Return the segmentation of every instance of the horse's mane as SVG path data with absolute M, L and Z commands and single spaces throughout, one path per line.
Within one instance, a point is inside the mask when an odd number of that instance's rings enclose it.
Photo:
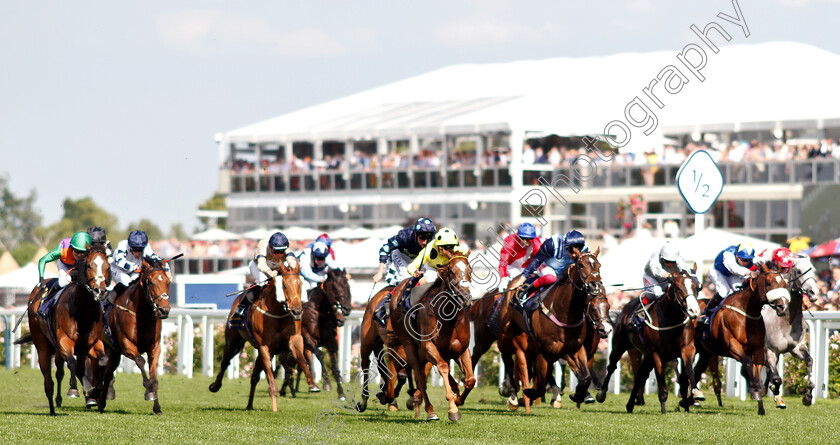
M 90 250 L 92 252 L 96 252 L 106 254 L 106 249 L 104 243 L 92 243 Z
M 145 261 L 153 268 L 162 268 L 164 267 L 163 262 L 162 260 L 158 258 L 148 257 L 144 257 L 144 261 Z

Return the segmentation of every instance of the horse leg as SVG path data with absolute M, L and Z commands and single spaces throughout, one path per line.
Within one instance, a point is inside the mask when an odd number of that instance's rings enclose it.
M 464 390 L 458 397 L 455 402 L 457 406 L 462 406 L 464 403 L 468 395 L 474 387 L 476 383 L 476 380 L 473 373 L 473 364 L 470 352 L 467 348 L 459 359 L 459 364 L 461 369 L 465 376 L 464 380 L 465 384 Z
M 802 341 L 793 348 L 790 352 L 791 355 L 799 359 L 804 361 L 807 367 L 807 372 L 808 384 L 802 400 L 803 405 L 808 406 L 812 405 L 813 397 L 812 392 L 815 386 L 811 378 L 813 361 L 809 353 L 806 342 Z
M 70 375 L 70 384 L 73 388 L 75 382 L 76 364 L 77 361 L 74 355 L 74 345 L 73 341 L 66 337 L 59 340 L 59 341 L 57 354 L 61 354 L 62 358 L 65 362 Z
M 581 404 L 585 402 L 588 391 L 592 381 L 589 371 L 587 354 L 585 348 L 581 347 L 573 356 L 569 356 L 568 363 L 575 374 L 578 380 L 576 391 L 570 398 L 577 406 L 579 409 Z
M 258 350 L 259 354 L 258 361 L 262 361 L 262 369 L 266 370 L 266 377 L 268 381 L 268 391 L 272 401 L 272 411 L 277 413 L 277 401 L 278 389 L 273 373 L 270 372 L 271 368 L 271 354 L 268 345 L 260 345 Z M 252 389 L 257 384 L 252 380 Z M 299 360 L 303 360 L 303 355 L 302 353 Z M 308 376 L 311 380 L 311 376 Z M 302 341 L 301 346 L 302 349 Z
M 622 356 L 628 349 L 630 345 L 626 335 L 621 335 L 625 331 L 618 329 L 613 334 L 611 351 L 605 377 L 604 378 L 601 387 L 596 395 L 596 400 L 600 403 L 604 403 L 608 389 L 611 376 L 616 370 Z M 565 371 L 564 373 L 562 386 L 565 387 Z
M 695 402 L 693 390 L 697 384 L 697 380 L 693 365 L 693 360 L 695 353 L 694 348 L 684 348 L 681 354 L 682 371 L 680 374 L 680 388 L 681 402 L 680 406 L 684 408 L 688 413 L 691 406 L 693 406 Z
M 782 380 L 777 371 L 778 355 L 775 351 L 765 347 L 766 361 L 766 376 L 764 384 L 765 394 L 768 390 L 773 392 L 776 409 L 777 408 L 785 410 L 786 406 L 780 394 L 780 389 L 782 384 Z M 761 378 L 758 374 L 757 378 Z
M 630 360 L 630 364 L 631 370 L 634 376 L 638 373 L 641 367 L 642 359 L 642 353 L 638 349 L 634 348 L 630 348 L 628 352 L 628 356 Z M 641 386 L 635 395 L 635 405 L 640 406 L 645 406 L 646 404 L 644 396 L 644 386 Z
M 121 356 L 119 352 L 111 350 L 107 360 L 107 363 L 104 369 L 103 376 L 103 387 L 107 388 L 111 384 L 114 377 L 114 372 L 118 366 Z M 107 401 L 107 391 L 100 392 L 98 402 L 100 413 L 104 412 Z
M 523 390 L 523 399 L 525 404 L 526 414 L 530 414 L 532 401 L 538 397 L 532 393 L 535 387 L 529 375 L 528 368 L 527 358 L 523 350 L 517 347 L 515 353 L 515 374 L 512 378 L 512 382 L 515 382 L 514 387 L 514 394 L 518 393 L 518 389 L 517 386 L 521 383 Z M 507 405 L 511 405 L 510 400 Z
M 519 383 L 515 375 L 517 369 L 514 363 L 513 356 L 509 354 L 506 354 L 500 351 L 500 354 L 504 365 L 507 384 L 510 386 L 510 394 L 507 396 L 508 398 L 507 404 L 510 410 L 516 410 L 519 406 L 518 394 L 519 390 Z M 500 395 L 502 392 L 500 387 L 500 389 Z
M 263 370 L 264 366 L 263 361 L 258 359 L 252 371 L 252 375 L 250 379 L 250 389 L 248 401 L 246 408 L 246 410 L 253 410 L 253 402 L 255 394 L 255 390 L 260 380 L 260 375 Z
M 41 347 L 37 348 L 39 352 L 38 355 L 39 366 L 43 375 L 44 381 L 44 389 L 49 403 L 50 413 L 51 417 L 56 415 L 53 399 L 54 384 L 51 373 L 51 364 L 52 354 L 48 345 L 44 345 Z
M 216 393 L 221 387 L 224 374 L 230 364 L 231 359 L 243 349 L 245 342 L 245 340 L 238 332 L 228 328 L 225 328 L 225 346 L 220 364 L 220 369 L 214 382 L 209 387 L 209 391 Z
M 320 390 L 313 378 L 305 356 L 302 335 L 296 334 L 289 337 L 289 350 L 291 350 L 294 357 L 297 362 L 300 369 L 302 370 L 306 377 L 307 382 L 309 386 L 309 392 L 320 392 Z M 273 375 L 270 380 L 270 383 L 273 382 Z M 265 366 L 270 369 L 270 364 Z
M 753 358 L 746 354 L 741 344 L 734 341 L 729 346 L 732 357 L 741 362 L 742 367 L 741 374 L 746 380 L 750 393 L 751 399 L 758 401 L 758 415 L 764 415 L 765 413 L 761 392 L 761 384 L 759 380 L 761 373 L 761 367 L 758 363 L 764 362 L 764 347 L 760 348 L 754 352 Z
M 461 419 L 461 414 L 455 402 L 456 397 L 452 388 L 450 381 L 451 380 L 449 361 L 444 359 L 439 352 L 436 346 L 431 342 L 425 342 L 424 346 L 425 348 L 426 356 L 430 358 L 431 362 L 435 364 L 442 378 L 446 393 L 446 398 L 449 403 L 448 415 L 449 421 L 457 421 Z
M 661 407 L 661 414 L 666 414 L 666 404 L 668 396 L 668 391 L 665 379 L 665 367 L 667 364 L 662 361 L 658 353 L 653 352 L 653 356 L 654 370 L 658 385 L 659 394 L 658 394 Z
M 329 374 L 328 369 L 325 365 L 324 356 L 323 352 L 319 346 L 314 349 L 314 356 L 318 361 L 321 367 L 321 374 L 323 382 L 324 390 L 328 392 L 332 390 L 332 385 L 329 378 Z M 314 363 L 311 357 L 312 353 L 310 353 L 308 359 L 308 363 Z
M 64 375 L 64 361 L 61 357 L 60 354 L 56 354 L 55 357 L 56 373 L 55 371 L 56 388 L 56 392 L 55 403 L 58 408 L 62 407 L 61 385 Z
M 338 350 L 336 344 L 336 348 L 328 351 L 330 355 L 330 359 L 333 376 L 336 382 L 338 399 L 343 400 L 346 398 L 342 385 L 342 381 L 341 374 L 338 364 Z
M 720 374 L 720 356 L 712 356 L 709 362 L 709 371 L 712 376 L 713 380 L 713 386 L 714 390 L 718 403 L 719 407 L 722 407 L 722 386 Z
M 642 361 L 634 377 L 634 385 L 630 393 L 630 396 L 626 407 L 627 413 L 632 413 L 636 403 L 636 394 L 641 391 L 654 365 L 653 360 L 649 357 L 645 356 Z

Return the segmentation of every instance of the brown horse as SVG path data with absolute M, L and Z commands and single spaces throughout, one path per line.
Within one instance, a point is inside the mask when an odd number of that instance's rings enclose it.
M 305 373 L 312 393 L 319 390 L 312 377 L 305 359 L 301 326 L 301 316 L 302 312 L 301 293 L 300 264 L 294 255 L 289 254 L 279 265 L 279 274 L 262 288 L 248 315 L 248 330 L 232 329 L 229 322 L 225 330 L 225 346 L 219 372 L 214 382 L 210 385 L 209 390 L 215 393 L 221 388 L 223 376 L 233 357 L 241 351 L 247 341 L 258 350 L 259 356 L 255 364 L 251 380 L 251 387 L 247 409 L 253 409 L 253 400 L 256 386 L 260 379 L 260 373 L 265 369 L 269 387 L 269 394 L 272 400 L 272 410 L 277 412 L 277 397 L 278 391 L 271 365 L 271 358 L 275 355 L 292 353 L 299 366 Z M 240 299 L 246 296 L 241 295 L 233 302 L 228 320 L 232 318 Z
M 732 357 L 742 363 L 742 375 L 746 379 L 753 400 L 758 400 L 758 415 L 765 415 L 762 397 L 760 380 L 761 370 L 765 363 L 765 326 L 761 314 L 763 304 L 770 304 L 779 316 L 785 315 L 790 297 L 786 282 L 780 273 L 772 271 L 765 265 L 761 265 L 757 275 L 748 279 L 741 290 L 734 292 L 721 303 L 718 313 L 711 322 L 710 340 L 704 340 L 699 329 L 695 334 L 695 345 L 698 345 L 699 358 L 694 370 L 695 375 L 699 375 L 706 370 L 710 360 L 714 355 Z
M 157 367 L 160 355 L 160 345 L 162 320 L 167 318 L 170 312 L 169 293 L 170 280 L 162 260 L 146 258 L 140 270 L 140 277 L 127 287 L 115 301 L 107 316 L 107 321 L 114 343 L 106 335 L 102 337 L 107 347 L 108 363 L 104 373 L 104 386 L 108 387 L 114 377 L 114 372 L 119 365 L 121 356 L 124 355 L 135 362 L 142 374 L 146 401 L 154 401 L 153 410 L 154 414 L 162 414 L 158 398 Z M 98 402 L 100 413 L 105 409 L 107 392 L 102 391 Z M 144 352 L 148 358 L 149 370 L 148 377 L 144 367 L 146 363 L 142 355 Z
M 351 299 L 349 286 L 344 269 L 329 269 L 327 273 L 327 279 L 309 292 L 309 301 L 303 305 L 304 311 L 302 317 L 302 331 L 307 362 L 312 364 L 312 357 L 313 353 L 320 363 L 323 371 L 324 389 L 329 392 L 331 388 L 330 381 L 324 365 L 324 355 L 320 347 L 326 348 L 331 360 L 333 376 L 336 382 L 339 399 L 344 400 L 345 396 L 342 386 L 342 379 L 338 365 L 338 328 L 344 325 L 346 316 L 350 314 L 351 306 Z M 291 373 L 286 373 L 286 380 L 290 381 Z M 298 384 L 301 375 L 298 373 Z
M 391 317 L 390 321 L 397 339 L 389 339 L 389 345 L 401 344 L 405 348 L 406 358 L 413 372 L 417 389 L 414 394 L 415 418 L 419 418 L 421 397 L 425 404 L 428 421 L 438 419 L 427 393 L 426 372 L 427 365 L 436 365 L 443 379 L 449 405 L 449 419 L 454 422 L 462 418 L 458 406 L 462 404 L 475 384 L 472 362 L 469 350 L 470 326 L 467 307 L 470 302 L 469 286 L 471 277 L 471 268 L 468 261 L 468 255 L 440 253 L 450 258 L 449 264 L 438 270 L 438 277 L 416 305 L 404 314 L 399 306 L 401 298 L 392 298 L 390 309 Z M 450 375 L 449 360 L 457 360 L 465 377 L 464 393 L 456 393 L 459 388 Z M 407 280 L 399 284 L 394 291 L 395 296 L 401 295 L 407 284 Z M 412 320 L 414 313 L 417 320 Z
M 386 286 L 374 295 L 366 307 L 361 326 L 361 384 L 362 390 L 361 399 L 357 404 L 357 411 L 364 412 L 367 408 L 367 403 L 369 396 L 368 388 L 370 377 L 370 354 L 373 353 L 382 383 L 381 391 L 376 395 L 382 405 L 389 405 L 389 410 L 394 411 L 398 410 L 396 402 L 403 385 L 408 381 L 410 398 L 407 404 L 407 409 L 412 409 L 414 389 L 410 377 L 410 372 L 404 348 L 400 345 L 394 345 L 386 347 L 389 341 L 387 328 L 383 328 L 374 319 L 374 312 L 379 303 L 393 290 L 395 286 Z M 385 355 L 391 356 L 386 362 Z M 390 317 L 387 325 L 391 324 Z
M 632 348 L 642 353 L 641 364 L 635 372 L 634 386 L 626 408 L 631 414 L 635 406 L 636 398 L 651 370 L 655 369 L 659 390 L 659 398 L 663 415 L 668 395 L 665 379 L 665 364 L 681 357 L 682 349 L 682 332 L 687 323 L 699 315 L 699 307 L 694 290 L 694 281 L 688 272 L 683 271 L 679 273 L 672 273 L 668 279 L 669 285 L 666 294 L 646 306 L 642 304 L 641 299 L 635 299 L 625 305 L 617 321 L 616 328 L 612 338 L 612 349 L 604 382 L 608 382 L 622 355 Z M 644 324 L 637 333 L 632 327 L 633 319 L 639 311 L 643 314 Z M 603 384 L 596 397 L 599 402 L 604 402 L 608 386 Z M 693 403 L 693 399 L 686 399 L 679 404 L 687 411 Z M 688 379 L 694 382 L 694 374 L 689 372 Z M 694 362 L 688 361 L 689 366 Z
M 73 281 L 62 289 L 58 297 L 49 319 L 44 319 L 36 314 L 41 302 L 40 295 L 42 291 L 39 287 L 34 288 L 30 295 L 28 308 L 29 316 L 30 334 L 18 340 L 17 344 L 33 342 L 38 352 L 38 362 L 44 378 L 44 386 L 50 409 L 50 415 L 55 415 L 55 406 L 62 407 L 61 388 L 65 361 L 70 372 L 70 379 L 75 381 L 77 372 L 84 376 L 84 364 L 87 357 L 92 359 L 92 389 L 87 396 L 97 398 L 102 390 L 101 382 L 99 378 L 99 360 L 105 356 L 104 345 L 101 338 L 103 327 L 102 311 L 99 302 L 106 296 L 110 270 L 107 256 L 103 249 L 95 247 L 89 251 L 84 259 L 76 262 L 72 271 Z M 56 377 L 58 387 L 54 405 L 52 397 L 54 385 L 51 375 L 51 360 L 55 353 Z
M 554 285 L 549 291 L 539 310 L 530 315 L 529 320 L 532 327 L 533 337 L 528 350 L 528 361 L 534 363 L 534 378 L 533 387 L 524 391 L 525 396 L 532 401 L 545 395 L 550 365 L 561 358 L 565 358 L 578 379 L 578 383 L 575 394 L 569 398 L 579 406 L 585 401 L 586 393 L 592 381 L 588 367 L 589 359 L 586 348 L 587 329 L 595 329 L 601 338 L 606 338 L 612 330 L 609 317 L 609 305 L 600 275 L 599 250 L 594 253 L 581 253 L 576 247 L 569 257 L 575 262 L 568 269 L 568 279 L 559 285 Z M 525 330 L 525 321 L 519 312 L 513 314 L 513 320 L 520 329 Z

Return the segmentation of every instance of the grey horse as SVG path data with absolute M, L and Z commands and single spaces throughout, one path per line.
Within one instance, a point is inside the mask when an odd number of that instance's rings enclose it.
M 816 300 L 819 291 L 815 272 L 808 256 L 797 256 L 789 277 L 787 277 L 791 292 L 791 302 L 786 315 L 779 317 L 771 307 L 765 306 L 762 310 L 765 328 L 767 384 L 773 393 L 777 408 L 785 409 L 786 406 L 780 394 L 780 388 L 782 380 L 777 370 L 778 356 L 784 353 L 788 353 L 805 362 L 807 366 L 808 383 L 807 390 L 802 400 L 804 406 L 810 406 L 813 400 L 812 391 L 815 385 L 811 380 L 812 368 L 812 359 L 809 353 L 806 337 L 806 325 L 802 311 L 803 296 L 807 295 L 812 302 Z

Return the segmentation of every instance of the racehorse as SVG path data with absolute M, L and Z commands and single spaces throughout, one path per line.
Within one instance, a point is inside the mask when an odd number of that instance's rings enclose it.
M 782 380 L 777 368 L 778 356 L 784 353 L 788 353 L 805 362 L 807 367 L 808 386 L 802 400 L 803 405 L 810 406 L 813 400 L 812 392 L 815 384 L 811 381 L 812 366 L 813 362 L 809 352 L 805 334 L 807 330 L 803 314 L 803 296 L 807 295 L 811 302 L 816 301 L 819 291 L 814 270 L 809 257 L 805 256 L 797 256 L 791 272 L 791 280 L 790 284 L 791 298 L 788 314 L 780 316 L 768 307 L 763 307 L 762 312 L 766 333 L 765 339 L 766 347 L 767 375 L 766 384 L 773 393 L 777 408 L 785 409 L 786 406 L 780 394 Z
M 59 292 L 49 320 L 36 315 L 41 303 L 41 287 L 35 287 L 31 292 L 28 305 L 30 333 L 14 343 L 19 344 L 33 342 L 37 350 L 39 366 L 43 375 L 45 392 L 49 402 L 50 415 L 56 415 L 55 406 L 62 407 L 61 389 L 65 361 L 70 372 L 70 379 L 75 381 L 77 372 L 84 376 L 84 364 L 87 357 L 92 359 L 92 387 L 87 397 L 97 398 L 102 390 L 99 374 L 99 360 L 105 356 L 105 351 L 102 336 L 103 325 L 102 310 L 99 303 L 107 294 L 107 287 L 110 277 L 110 269 L 106 253 L 101 246 L 94 246 L 88 252 L 85 258 L 76 262 L 71 273 L 72 281 Z M 54 405 L 52 397 L 54 385 L 51 375 L 51 359 L 55 353 L 57 392 Z
M 705 371 L 713 355 L 733 357 L 742 363 L 742 375 L 746 379 L 753 400 L 758 400 L 758 415 L 765 415 L 759 380 L 762 368 L 765 364 L 765 327 L 761 314 L 763 305 L 770 304 L 780 317 L 787 312 L 790 295 L 785 281 L 781 274 L 770 269 L 765 264 L 761 264 L 756 275 L 746 280 L 743 287 L 729 296 L 720 304 L 718 312 L 710 321 L 710 339 L 703 340 L 703 333 L 698 329 L 695 333 L 695 345 L 698 345 L 699 358 L 694 369 L 696 377 Z
M 467 306 L 471 303 L 469 287 L 472 273 L 467 254 L 440 252 L 450 258 L 449 264 L 438 269 L 438 277 L 426 291 L 417 304 L 404 314 L 399 306 L 401 298 L 392 298 L 390 306 L 391 322 L 396 338 L 389 338 L 389 346 L 400 344 L 404 347 L 407 360 L 413 370 L 417 390 L 414 394 L 415 418 L 419 418 L 421 397 L 424 402 L 428 420 L 439 420 L 428 397 L 426 383 L 426 364 L 435 365 L 443 379 L 449 404 L 448 419 L 456 422 L 462 417 L 458 407 L 462 405 L 476 382 L 469 350 L 470 326 Z M 465 378 L 464 392 L 460 394 L 458 385 L 450 375 L 449 360 L 457 359 Z M 409 280 L 404 280 L 394 291 L 394 295 L 401 295 Z
M 324 355 L 320 348 L 325 347 L 330 355 L 333 373 L 337 386 L 337 392 L 340 399 L 345 399 L 337 356 L 339 347 L 337 339 L 338 328 L 344 325 L 346 316 L 350 314 L 351 306 L 350 291 L 345 272 L 341 269 L 328 269 L 327 274 L 327 279 L 318 286 L 312 289 L 309 294 L 309 301 L 303 305 L 302 326 L 302 331 L 307 362 L 312 363 L 313 352 L 323 368 L 324 390 L 331 391 L 331 385 L 324 364 Z M 300 379 L 301 374 L 298 374 L 298 384 Z M 287 378 L 292 377 L 287 373 Z
M 115 301 L 107 315 L 107 324 L 110 330 L 110 339 L 107 333 L 103 336 L 108 356 L 108 364 L 104 373 L 104 385 L 106 389 L 114 377 L 114 372 L 119 365 L 121 356 L 124 355 L 135 362 L 142 374 L 146 401 L 154 401 L 153 410 L 154 414 L 162 414 L 158 398 L 157 364 L 160 357 L 161 322 L 168 317 L 170 312 L 169 293 L 170 280 L 162 260 L 145 258 L 140 271 L 140 277 L 130 284 Z M 100 413 L 104 410 L 106 403 L 106 392 L 102 391 L 98 402 Z M 145 364 L 143 353 L 148 357 L 149 370 L 148 377 L 144 368 Z
M 247 410 L 253 409 L 253 400 L 256 386 L 260 379 L 260 373 L 265 369 L 269 387 L 269 395 L 272 400 L 272 411 L 277 412 L 277 397 L 278 391 L 271 365 L 272 356 L 280 354 L 284 355 L 291 351 L 299 366 L 306 375 L 310 392 L 320 391 L 315 383 L 305 358 L 301 328 L 301 280 L 299 276 L 300 264 L 294 255 L 287 255 L 279 265 L 279 274 L 268 282 L 262 289 L 248 312 L 246 329 L 233 329 L 228 321 L 225 331 L 225 346 L 219 372 L 214 382 L 210 385 L 209 390 L 215 393 L 221 388 L 223 376 L 233 357 L 241 351 L 247 341 L 258 350 L 259 356 L 254 366 Z M 245 295 L 239 295 L 233 302 L 228 320 L 232 318 L 240 300 Z
M 601 278 L 598 257 L 600 249 L 593 253 L 582 253 L 575 247 L 570 256 L 574 263 L 568 268 L 568 279 L 561 284 L 552 286 L 538 310 L 529 315 L 532 336 L 528 353 L 529 363 L 533 360 L 535 373 L 533 387 L 522 391 L 527 398 L 534 400 L 545 394 L 550 365 L 561 358 L 565 358 L 578 379 L 578 383 L 575 394 L 569 398 L 579 406 L 584 402 L 586 393 L 592 381 L 588 367 L 589 358 L 587 354 L 585 342 L 588 329 L 596 329 L 601 338 L 606 338 L 612 330 L 609 314 L 609 305 Z M 515 312 L 513 319 L 519 329 L 528 332 L 521 314 Z
M 382 381 L 382 390 L 376 395 L 382 405 L 387 404 L 390 411 L 398 410 L 396 400 L 403 385 L 408 381 L 409 387 L 407 409 L 414 409 L 413 395 L 415 391 L 406 357 L 405 350 L 401 345 L 386 346 L 388 342 L 388 329 L 382 327 L 374 319 L 374 312 L 379 303 L 393 290 L 395 286 L 386 286 L 373 296 L 366 307 L 361 326 L 361 337 L 360 341 L 362 390 L 361 401 L 357 402 L 357 411 L 364 412 L 367 408 L 367 402 L 369 398 L 368 388 L 370 373 L 370 354 L 373 353 L 377 368 Z M 386 364 L 385 358 L 386 354 L 390 356 Z M 390 317 L 387 324 L 391 323 Z
M 685 326 L 699 315 L 699 307 L 694 290 L 694 280 L 688 272 L 682 271 L 678 273 L 671 273 L 668 279 L 668 288 L 664 295 L 645 306 L 641 298 L 633 300 L 626 304 L 618 318 L 612 340 L 612 348 L 606 374 L 604 381 L 608 383 L 623 353 L 633 348 L 642 353 L 642 360 L 635 374 L 634 386 L 626 408 L 629 413 L 633 412 L 637 396 L 651 370 L 655 369 L 659 390 L 659 398 L 663 415 L 668 395 L 665 379 L 665 367 L 667 363 L 681 357 L 682 347 L 682 332 Z M 632 326 L 634 318 L 640 311 L 643 317 L 644 325 L 636 332 Z M 597 395 L 597 399 L 599 403 L 605 400 L 608 385 L 602 385 Z M 694 400 L 689 399 L 680 403 L 687 412 Z M 688 376 L 689 381 L 695 382 L 694 374 L 689 371 Z M 694 363 L 689 361 L 686 367 Z

